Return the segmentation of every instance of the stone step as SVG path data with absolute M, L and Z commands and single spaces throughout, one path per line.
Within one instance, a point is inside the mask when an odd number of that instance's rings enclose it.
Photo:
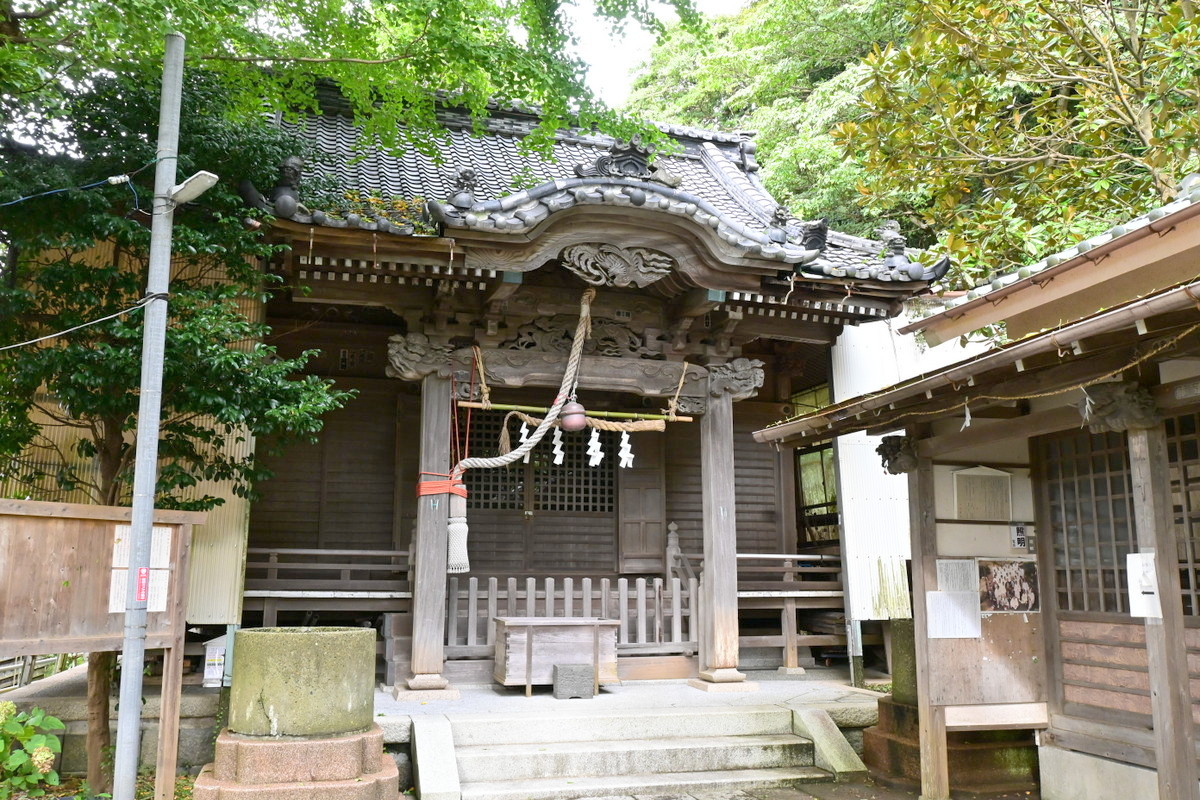
M 624 741 L 634 739 L 690 738 L 701 732 L 708 736 L 748 736 L 792 733 L 791 710 L 777 706 L 734 706 L 715 708 L 670 708 L 633 711 L 626 713 L 566 709 L 554 713 L 534 712 L 507 714 L 470 714 L 454 715 L 451 724 L 456 747 L 477 745 L 570 742 Z
M 554 777 L 517 781 L 494 781 L 464 783 L 461 788 L 462 800 L 570 800 L 577 798 L 629 795 L 680 794 L 694 790 L 701 791 L 708 795 L 762 787 L 786 787 L 833 780 L 831 774 L 814 767 L 782 768 L 640 774 L 617 776 L 563 778 Z
M 641 739 L 634 740 L 483 745 L 455 747 L 460 779 L 464 782 L 507 781 L 557 777 L 566 778 L 602 775 L 650 774 L 786 767 L 813 764 L 813 750 L 811 741 L 792 734 L 714 736 L 699 738 Z

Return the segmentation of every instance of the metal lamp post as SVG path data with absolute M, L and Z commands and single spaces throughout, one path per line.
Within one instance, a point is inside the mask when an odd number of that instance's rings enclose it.
M 131 526 L 131 543 L 128 574 L 113 788 L 113 800 L 133 800 L 139 757 L 147 607 L 161 407 L 162 381 L 170 273 L 173 208 L 196 197 L 216 183 L 217 176 L 203 171 L 175 186 L 185 39 L 179 32 L 166 35 L 157 153 L 144 325 Z

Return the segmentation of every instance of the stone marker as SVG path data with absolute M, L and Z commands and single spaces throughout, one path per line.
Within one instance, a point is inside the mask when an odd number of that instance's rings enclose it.
M 595 674 L 593 666 L 582 664 L 554 664 L 553 669 L 553 694 L 556 699 L 568 699 L 577 698 L 586 699 L 594 697 L 595 681 Z

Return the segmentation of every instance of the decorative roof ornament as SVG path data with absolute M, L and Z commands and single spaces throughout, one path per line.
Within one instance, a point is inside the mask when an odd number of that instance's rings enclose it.
M 475 202 L 474 193 L 477 183 L 477 174 L 473 168 L 466 167 L 458 170 L 453 180 L 454 186 L 458 190 L 449 201 L 457 209 L 469 209 Z
M 1162 418 L 1155 399 L 1145 387 L 1132 382 L 1099 383 L 1084 389 L 1084 400 L 1077 404 L 1083 420 L 1093 433 L 1149 429 L 1158 425 Z
M 899 223 L 893 220 L 885 220 L 875 232 L 887 252 L 883 261 L 885 269 L 906 273 L 912 280 L 920 280 L 926 270 L 922 265 L 910 263 L 905 251 L 907 247 L 906 237 L 901 234 Z
M 875 452 L 881 457 L 883 467 L 888 474 L 897 475 L 911 472 L 918 467 L 918 459 L 916 451 L 916 438 L 903 435 L 890 435 L 883 437 Z
M 579 177 L 614 177 L 658 182 L 671 187 L 678 187 L 683 178 L 650 163 L 653 150 L 642 145 L 640 136 L 636 136 L 628 142 L 616 140 L 606 154 L 599 155 L 592 163 L 585 162 L 575 165 L 574 172 Z
M 565 248 L 559 256 L 562 266 L 590 285 L 642 288 L 661 279 L 670 273 L 674 262 L 669 256 L 661 252 L 644 248 L 623 248 L 605 243 L 575 245 Z

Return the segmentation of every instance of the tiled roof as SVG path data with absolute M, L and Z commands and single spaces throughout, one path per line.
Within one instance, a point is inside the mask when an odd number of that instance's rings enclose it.
M 1178 197 L 1175 201 L 1129 220 L 1057 253 L 1049 255 L 1032 264 L 998 276 L 989 282 L 981 284 L 961 295 L 948 301 L 942 313 L 951 313 L 963 306 L 996 294 L 1002 290 L 1012 291 L 1022 285 L 1036 282 L 1042 274 L 1107 244 L 1116 242 L 1119 247 L 1121 238 L 1134 235 L 1161 219 L 1193 205 L 1200 204 L 1200 179 L 1192 175 L 1182 183 Z
M 510 107 L 495 107 L 483 121 L 473 120 L 466 111 L 447 108 L 437 114 L 446 135 L 437 144 L 442 163 L 412 148 L 397 154 L 373 147 L 359 148 L 360 129 L 333 103 L 324 103 L 325 113 L 278 124 L 295 132 L 326 157 L 315 168 L 327 172 L 339 187 L 365 196 L 424 198 L 434 216 L 443 226 L 508 234 L 523 234 L 555 212 L 584 203 L 638 207 L 687 217 L 712 228 L 721 239 L 746 256 L 783 262 L 812 279 L 846 278 L 885 281 L 932 281 L 945 272 L 880 257 L 884 244 L 825 230 L 823 225 L 799 222 L 781 211 L 760 181 L 750 134 L 716 132 L 675 125 L 658 125 L 679 144 L 675 151 L 658 155 L 648 172 L 596 171 L 594 166 L 623 146 L 608 135 L 573 128 L 557 132 L 551 160 L 521 154 L 518 143 L 539 124 L 535 114 Z M 302 197 L 292 213 L 272 204 L 251 188 L 246 199 L 280 216 L 306 224 L 348 227 L 404 235 L 412 231 L 385 216 L 336 215 L 305 208 Z M 465 191 L 462 176 L 470 175 Z

